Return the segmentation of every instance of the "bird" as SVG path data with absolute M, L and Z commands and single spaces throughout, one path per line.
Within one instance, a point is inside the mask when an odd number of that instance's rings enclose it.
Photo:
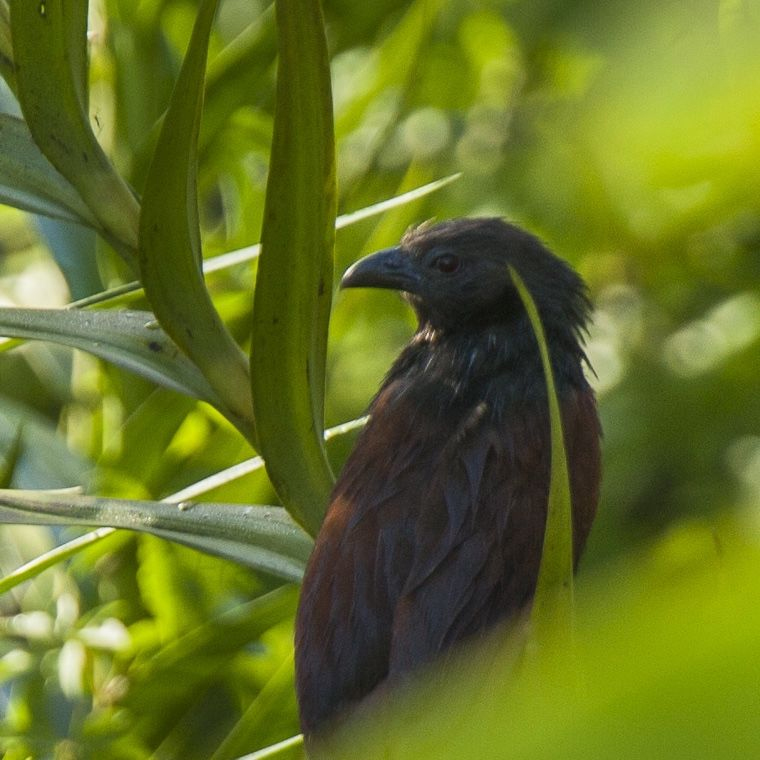
M 585 373 L 588 362 L 583 346 L 592 307 L 582 278 L 533 235 L 501 218 L 462 217 L 410 228 L 397 245 L 360 259 L 345 272 L 340 287 L 397 289 L 416 313 L 418 327 L 387 374 L 368 411 L 368 420 L 337 480 L 304 575 L 295 624 L 295 673 L 301 725 L 307 743 L 327 735 L 370 696 L 406 681 L 461 642 L 474 639 L 527 610 L 536 588 L 547 512 L 550 471 L 550 428 L 546 385 L 537 339 L 508 269 L 514 267 L 532 295 L 544 326 L 562 417 L 572 503 L 574 564 L 576 568 L 596 513 L 601 473 L 600 426 L 595 395 Z

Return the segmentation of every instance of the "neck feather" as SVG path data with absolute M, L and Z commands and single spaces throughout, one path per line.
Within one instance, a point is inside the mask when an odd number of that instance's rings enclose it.
M 526 314 L 508 324 L 498 324 L 479 330 L 439 330 L 423 322 L 389 372 L 383 387 L 388 388 L 392 383 L 404 397 L 412 395 L 415 401 L 433 413 L 448 414 L 457 409 L 465 410 L 483 402 L 498 415 L 511 406 L 546 399 L 545 383 L 538 345 Z M 547 332 L 556 386 L 561 396 L 573 389 L 587 386 L 583 371 L 585 356 L 576 333 L 572 328 L 556 330 L 549 326 Z

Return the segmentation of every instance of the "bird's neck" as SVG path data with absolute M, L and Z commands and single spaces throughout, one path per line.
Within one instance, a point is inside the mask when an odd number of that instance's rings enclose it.
M 497 414 L 507 408 L 546 397 L 543 369 L 537 341 L 526 316 L 513 321 L 486 326 L 481 329 L 441 330 L 423 322 L 389 372 L 384 388 L 394 385 L 400 395 L 413 397 L 432 411 L 444 414 L 484 402 Z M 584 355 L 573 329 L 553 329 L 549 326 L 547 333 L 556 385 L 560 395 L 586 384 L 582 366 Z

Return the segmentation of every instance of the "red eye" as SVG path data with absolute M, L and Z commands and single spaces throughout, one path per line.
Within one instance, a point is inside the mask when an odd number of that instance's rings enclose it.
M 431 263 L 432 267 L 445 274 L 450 274 L 456 272 L 460 266 L 460 260 L 456 255 L 447 253 L 437 256 Z

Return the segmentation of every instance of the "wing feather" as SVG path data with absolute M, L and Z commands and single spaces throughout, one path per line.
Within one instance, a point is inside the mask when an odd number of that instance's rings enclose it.
M 385 681 L 392 681 L 431 659 L 461 639 L 476 634 L 525 607 L 534 593 L 545 523 L 549 467 L 548 424 L 544 407 L 522 405 L 519 410 L 503 412 L 497 419 L 480 405 L 461 414 L 456 435 L 451 436 L 451 421 L 422 414 L 389 386 L 376 402 L 371 419 L 343 470 L 306 574 L 296 628 L 297 680 L 304 729 L 324 724 Z M 563 415 L 574 495 L 582 495 L 573 508 L 584 517 L 576 533 L 576 557 L 580 552 L 597 497 L 590 485 L 598 481 L 599 463 L 596 415 L 592 393 L 581 389 L 564 400 Z M 384 413 L 389 398 L 395 403 L 392 413 Z

